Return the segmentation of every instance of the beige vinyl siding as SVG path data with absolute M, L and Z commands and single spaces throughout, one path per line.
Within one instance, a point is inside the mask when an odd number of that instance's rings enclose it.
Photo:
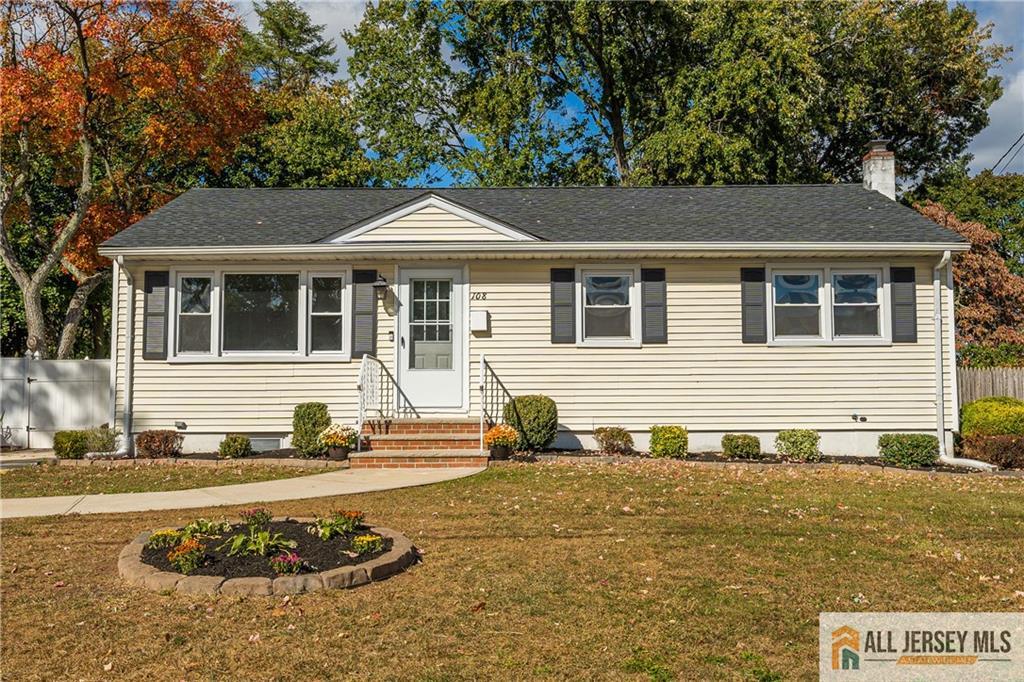
M 616 425 L 641 431 L 656 423 L 681 423 L 697 431 L 769 431 L 800 426 L 825 430 L 933 429 L 935 424 L 934 350 L 932 328 L 931 262 L 893 263 L 915 265 L 918 285 L 918 343 L 876 347 L 776 347 L 741 343 L 739 267 L 764 264 L 731 260 L 693 260 L 642 264 L 646 267 L 665 265 L 667 274 L 669 344 L 632 348 L 592 348 L 550 343 L 549 268 L 570 267 L 577 263 L 475 263 L 471 267 L 472 292 L 486 294 L 486 302 L 473 303 L 491 312 L 491 336 L 470 339 L 471 373 L 476 386 L 482 352 L 512 394 L 545 393 L 557 401 L 561 425 L 573 431 L 589 431 L 601 425 Z M 474 389 L 472 414 L 477 412 L 478 394 Z M 947 388 L 947 405 L 952 418 L 951 391 Z M 854 421 L 852 414 L 868 417 L 866 422 Z
M 334 420 L 351 424 L 356 422 L 358 408 L 357 388 L 360 360 L 338 361 L 189 363 L 143 360 L 140 341 L 143 325 L 143 294 L 141 288 L 144 270 L 169 269 L 163 266 L 131 267 L 136 284 L 133 414 L 133 431 L 173 428 L 175 420 L 188 423 L 187 433 L 290 433 L 293 407 L 300 402 L 319 401 L 326 403 Z M 378 354 L 389 359 L 394 352 L 388 333 L 394 325 L 382 306 L 378 305 Z M 121 286 L 118 346 L 123 349 L 127 286 Z M 123 356 L 118 355 L 118 420 L 123 408 Z M 394 271 L 393 265 L 359 264 L 359 269 L 377 269 L 390 279 Z
M 439 207 L 427 206 L 409 214 L 357 236 L 349 240 L 355 242 L 408 241 L 512 241 L 512 238 L 449 212 Z
M 470 416 L 478 415 L 478 367 L 483 353 L 512 394 L 545 393 L 557 401 L 562 427 L 585 433 L 600 425 L 619 425 L 640 432 L 657 423 L 674 423 L 705 431 L 773 431 L 794 426 L 836 431 L 931 430 L 935 427 L 932 260 L 886 260 L 891 265 L 914 265 L 917 277 L 918 343 L 876 347 L 777 347 L 741 343 L 739 268 L 765 263 L 732 259 L 695 259 L 642 263 L 667 270 L 669 344 L 631 348 L 590 348 L 550 343 L 549 268 L 576 266 L 576 261 L 476 261 L 469 264 L 470 292 L 486 295 L 486 300 L 471 301 L 469 307 L 489 310 L 492 330 L 486 335 L 469 335 Z M 189 433 L 290 433 L 292 410 L 296 403 L 314 400 L 327 402 L 334 420 L 356 422 L 359 361 L 175 364 L 141 359 L 143 267 L 134 265 L 136 296 L 134 366 L 134 431 L 173 427 L 175 421 L 186 421 Z M 384 306 L 378 306 L 378 357 L 393 371 L 395 346 L 389 337 L 395 322 Z M 118 342 L 123 350 L 127 295 L 122 276 L 118 312 Z M 947 429 L 955 417 L 950 368 L 945 353 Z M 124 351 L 117 355 L 117 416 L 120 421 L 123 404 Z M 378 268 L 390 282 L 398 281 L 394 263 L 358 264 L 357 268 Z M 950 310 L 942 312 L 948 335 Z M 854 413 L 868 418 L 866 422 L 853 421 Z

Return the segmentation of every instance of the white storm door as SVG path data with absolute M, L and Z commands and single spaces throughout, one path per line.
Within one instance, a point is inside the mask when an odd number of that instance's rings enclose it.
M 411 404 L 419 411 L 464 409 L 465 378 L 464 359 L 465 332 L 464 325 L 464 281 L 462 269 L 403 269 L 400 274 L 400 292 L 398 355 L 398 380 L 401 389 Z

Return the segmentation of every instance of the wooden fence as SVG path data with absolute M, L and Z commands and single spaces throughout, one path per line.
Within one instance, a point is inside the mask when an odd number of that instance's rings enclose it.
M 994 396 L 1009 396 L 1024 400 L 1024 367 L 982 369 L 976 368 L 958 368 L 959 402 L 961 406 L 966 403 L 980 398 Z

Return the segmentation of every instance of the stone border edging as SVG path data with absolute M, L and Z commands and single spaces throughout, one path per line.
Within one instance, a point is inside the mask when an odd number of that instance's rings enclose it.
M 322 572 L 282 576 L 274 578 L 258 577 L 225 578 L 217 576 L 194 575 L 190 576 L 160 570 L 142 561 L 142 550 L 153 531 L 144 531 L 121 550 L 118 560 L 118 574 L 131 585 L 159 592 L 175 591 L 183 594 L 254 596 L 288 595 L 331 589 L 350 588 L 387 578 L 414 564 L 418 556 L 411 542 L 405 536 L 390 529 L 371 526 L 370 531 L 392 540 L 392 548 L 382 556 L 356 565 L 344 566 Z M 272 521 L 293 521 L 310 524 L 313 518 L 274 517 Z
M 310 469 L 345 469 L 350 467 L 348 460 L 336 460 L 285 458 L 248 458 L 214 459 L 164 458 L 125 458 L 123 459 L 58 459 L 52 463 L 59 466 L 86 467 L 167 466 L 193 466 L 219 468 L 233 467 L 237 465 L 250 466 L 266 465 Z

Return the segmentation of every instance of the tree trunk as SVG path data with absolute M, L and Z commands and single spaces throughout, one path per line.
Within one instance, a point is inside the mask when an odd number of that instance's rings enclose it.
M 23 289 L 23 300 L 27 333 L 27 345 L 31 348 L 33 337 L 36 341 L 35 348 L 42 356 L 47 356 L 49 347 L 45 316 L 41 298 L 41 286 L 32 285 Z
M 104 271 L 89 277 L 79 284 L 68 306 L 57 350 L 57 359 L 68 359 L 73 353 L 77 332 L 87 305 L 89 296 L 109 273 Z

